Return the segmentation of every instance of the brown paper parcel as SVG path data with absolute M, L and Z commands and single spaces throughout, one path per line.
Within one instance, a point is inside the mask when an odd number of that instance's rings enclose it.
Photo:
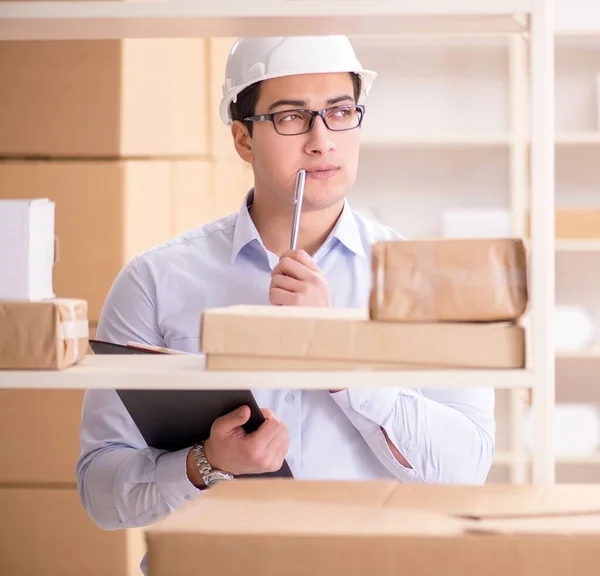
M 88 345 L 87 301 L 77 299 L 50 299 L 41 301 L 0 301 L 0 369 L 22 370 L 29 369 L 41 369 L 50 370 L 63 369 L 79 362 L 85 356 Z
M 420 322 L 491 322 L 516 320 L 525 313 L 528 301 L 527 267 L 525 246 L 521 239 L 435 239 L 412 241 L 390 241 L 375 243 L 372 248 L 372 284 L 370 302 L 370 315 L 372 319 L 391 321 Z

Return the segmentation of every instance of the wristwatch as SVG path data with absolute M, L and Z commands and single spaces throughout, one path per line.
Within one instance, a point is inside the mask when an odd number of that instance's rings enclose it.
M 204 441 L 194 446 L 193 451 L 196 465 L 205 485 L 209 488 L 223 481 L 229 481 L 235 479 L 233 475 L 218 469 L 213 468 L 206 458 L 204 451 Z

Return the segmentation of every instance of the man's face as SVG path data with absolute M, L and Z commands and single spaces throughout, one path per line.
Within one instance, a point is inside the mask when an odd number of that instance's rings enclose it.
M 307 210 L 320 210 L 339 203 L 348 193 L 355 181 L 359 155 L 360 129 L 344 131 L 333 131 L 326 128 L 322 118 L 317 117 L 310 132 L 297 135 L 283 135 L 278 133 L 271 122 L 254 122 L 251 144 L 256 187 L 264 196 L 268 195 L 272 201 L 289 205 L 293 202 L 296 174 L 299 169 L 307 169 L 303 208 Z M 255 110 L 256 115 L 296 109 L 319 110 L 336 106 L 355 106 L 352 77 L 347 73 L 298 75 L 264 81 L 260 88 L 259 98 Z M 297 122 L 292 115 L 286 122 Z

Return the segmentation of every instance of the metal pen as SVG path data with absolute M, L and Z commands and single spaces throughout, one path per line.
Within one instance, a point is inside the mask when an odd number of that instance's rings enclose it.
M 302 207 L 306 175 L 306 171 L 302 169 L 297 172 L 294 199 L 294 214 L 293 219 L 290 245 L 290 249 L 296 249 L 299 229 L 300 218 Z

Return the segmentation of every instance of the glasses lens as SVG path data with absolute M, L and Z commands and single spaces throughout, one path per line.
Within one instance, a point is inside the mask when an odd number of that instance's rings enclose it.
M 355 106 L 340 106 L 328 110 L 326 113 L 326 122 L 330 130 L 339 131 L 352 129 L 358 127 L 361 119 L 361 110 Z
M 305 111 L 297 110 L 292 111 L 286 111 L 275 114 L 273 120 L 276 130 L 281 134 L 290 135 L 301 134 L 307 132 L 310 124 L 311 114 Z

